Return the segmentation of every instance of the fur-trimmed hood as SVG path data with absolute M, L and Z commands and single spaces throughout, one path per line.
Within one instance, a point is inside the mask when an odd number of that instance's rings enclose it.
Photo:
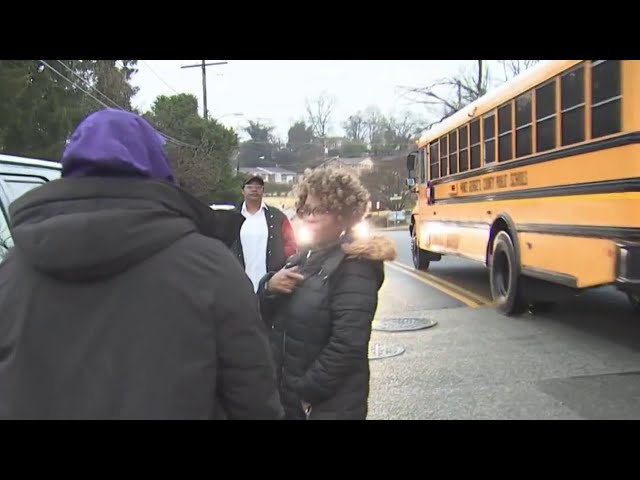
M 394 243 L 389 237 L 382 235 L 371 235 L 371 236 L 360 238 L 354 238 L 342 245 L 342 249 L 348 257 L 379 261 L 392 261 L 396 259 L 397 253 Z

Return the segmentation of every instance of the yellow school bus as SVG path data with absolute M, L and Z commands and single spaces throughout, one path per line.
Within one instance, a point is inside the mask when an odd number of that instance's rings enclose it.
M 492 296 L 497 309 L 507 315 L 521 313 L 527 305 L 557 301 L 564 295 L 578 293 L 584 289 L 613 284 L 627 293 L 634 307 L 638 309 L 640 286 L 640 61 L 604 60 L 565 60 L 543 62 L 474 102 L 427 132 L 407 159 L 408 181 L 419 197 L 409 227 L 415 268 L 424 270 L 444 255 L 456 255 L 484 263 L 489 269 Z

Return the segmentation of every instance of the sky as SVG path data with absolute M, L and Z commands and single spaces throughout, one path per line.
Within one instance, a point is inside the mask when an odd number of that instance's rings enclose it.
M 341 124 L 351 115 L 370 106 L 377 106 L 383 114 L 399 114 L 408 110 L 427 118 L 429 114 L 423 105 L 415 105 L 402 96 L 401 86 L 420 86 L 457 73 L 462 69 L 473 66 L 474 60 L 230 60 L 207 60 L 207 62 L 228 61 L 225 65 L 207 67 L 207 99 L 209 115 L 238 130 L 247 125 L 250 119 L 276 127 L 273 133 L 285 141 L 290 126 L 296 121 L 306 119 L 305 100 L 312 100 L 323 94 L 335 97 L 336 103 L 330 135 L 343 135 Z M 140 109 L 148 110 L 158 95 L 173 95 L 177 92 L 194 94 L 198 97 L 200 112 L 202 112 L 202 81 L 201 68 L 181 69 L 183 65 L 199 64 L 202 60 L 140 60 L 133 83 L 141 89 L 132 102 Z

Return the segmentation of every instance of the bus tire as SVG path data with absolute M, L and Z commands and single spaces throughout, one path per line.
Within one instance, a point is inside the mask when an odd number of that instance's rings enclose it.
M 504 314 L 509 316 L 519 314 L 524 312 L 526 306 L 521 294 L 520 267 L 512 240 L 506 231 L 501 231 L 496 234 L 493 246 L 493 254 L 491 255 L 490 274 L 491 293 L 497 310 Z
M 428 270 L 430 263 L 430 261 L 427 256 L 426 252 L 419 248 L 417 241 L 415 227 L 412 232 L 411 243 L 412 256 L 414 268 L 424 271 Z

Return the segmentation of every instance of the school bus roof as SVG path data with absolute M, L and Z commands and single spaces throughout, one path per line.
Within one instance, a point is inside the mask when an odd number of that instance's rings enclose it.
M 458 126 L 462 126 L 474 118 L 479 118 L 484 114 L 551 78 L 582 61 L 580 60 L 553 60 L 541 62 L 481 97 L 442 122 L 433 127 L 424 134 L 417 143 L 418 148 L 422 147 Z

